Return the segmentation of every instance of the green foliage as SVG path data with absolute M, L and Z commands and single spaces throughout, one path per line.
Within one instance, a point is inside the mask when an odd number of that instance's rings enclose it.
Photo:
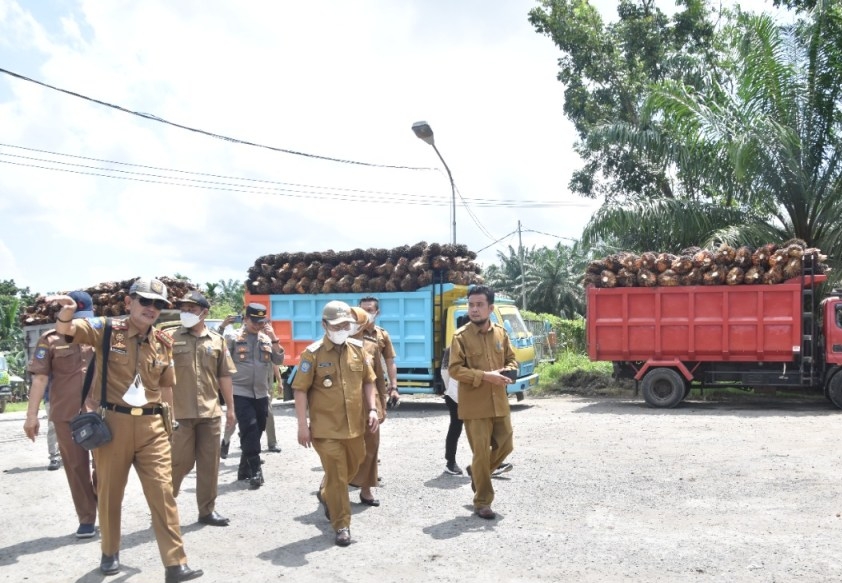
M 498 251 L 499 264 L 491 266 L 484 271 L 486 282 L 497 290 L 515 299 L 519 306 L 523 306 L 524 294 L 527 307 L 535 311 L 551 313 L 571 317 L 584 314 L 584 296 L 583 289 L 579 283 L 587 262 L 587 258 L 578 244 L 570 246 L 559 243 L 555 247 L 523 248 L 522 270 L 520 253 L 509 245 L 507 254 Z
M 578 392 L 589 386 L 608 387 L 618 387 L 612 376 L 612 364 L 607 362 L 592 362 L 583 354 L 571 351 L 563 351 L 557 357 L 556 362 L 540 364 L 536 370 L 539 375 L 539 386 L 531 392 L 536 396 L 570 392 L 574 389 Z
M 543 322 L 548 322 L 552 330 L 556 335 L 556 353 L 569 352 L 583 354 L 586 352 L 586 321 L 581 317 L 570 320 L 564 319 L 554 314 L 542 313 L 537 313 L 529 311 L 522 311 L 522 315 L 525 320 L 531 320 Z
M 605 123 L 591 130 L 592 139 L 630 149 L 652 164 L 660 163 L 670 177 L 669 195 L 647 199 L 630 190 L 625 200 L 609 200 L 588 225 L 582 238 L 588 245 L 615 236 L 627 250 L 674 251 L 691 244 L 711 246 L 719 242 L 755 245 L 798 238 L 826 252 L 837 274 L 842 247 L 842 162 L 842 66 L 842 11 L 837 3 L 820 4 L 796 24 L 777 24 L 770 16 L 725 13 L 724 25 L 717 31 L 717 57 L 712 74 L 697 79 L 663 78 L 647 88 L 639 119 Z
M 16 286 L 14 280 L 1 280 L 0 285 L 0 351 L 5 354 L 11 372 L 22 377 L 26 366 L 23 331 L 20 325 L 20 316 L 22 312 L 23 306 L 34 301 L 34 296 L 30 294 L 29 288 L 20 288 Z
M 219 280 L 218 287 L 215 291 L 216 300 L 220 303 L 232 307 L 227 313 L 241 313 L 244 307 L 243 303 L 245 292 L 245 284 L 238 280 L 228 280 Z
M 586 0 L 540 0 L 540 6 L 530 10 L 529 20 L 537 32 L 550 37 L 560 50 L 558 79 L 564 86 L 564 113 L 574 124 L 579 136 L 575 149 L 584 161 L 584 166 L 575 172 L 569 186 L 571 191 L 590 198 L 604 196 L 609 201 L 630 195 L 646 197 L 672 197 L 668 168 L 619 142 L 602 139 L 592 131 L 605 123 L 623 123 L 637 127 L 648 86 L 668 78 L 697 86 L 707 75 L 715 74 L 716 38 L 714 32 L 714 19 L 703 0 L 678 0 L 676 13 L 669 18 L 650 0 L 620 0 L 617 5 L 618 21 L 605 24 L 598 11 Z

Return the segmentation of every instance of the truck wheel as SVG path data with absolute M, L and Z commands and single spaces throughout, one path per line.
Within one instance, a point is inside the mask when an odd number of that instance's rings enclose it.
M 663 408 L 673 408 L 685 397 L 685 379 L 675 370 L 667 368 L 655 368 L 646 374 L 642 381 L 642 393 L 647 404 L 652 407 Z
M 0 399 L 0 414 L 5 412 L 6 406 L 6 399 Z
M 829 380 L 827 387 L 827 396 L 832 403 L 838 408 L 842 409 L 842 372 L 838 372 Z
M 517 402 L 524 400 L 524 392 L 520 391 L 515 393 L 514 393 Z

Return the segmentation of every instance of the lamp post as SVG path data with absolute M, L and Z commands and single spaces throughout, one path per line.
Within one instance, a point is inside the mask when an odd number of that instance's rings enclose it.
M 456 245 L 456 190 L 454 181 L 450 170 L 435 144 L 433 130 L 427 122 L 423 121 L 419 121 L 412 124 L 412 129 L 416 136 L 428 144 L 432 146 L 445 168 L 447 172 L 450 181 L 452 193 L 451 207 L 452 225 L 452 243 Z

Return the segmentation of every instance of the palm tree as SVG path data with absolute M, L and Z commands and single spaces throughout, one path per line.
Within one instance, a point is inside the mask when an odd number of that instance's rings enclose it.
M 501 251 L 497 252 L 499 264 L 488 267 L 484 273 L 485 280 L 488 285 L 494 288 L 496 292 L 500 292 L 515 298 L 520 298 L 522 291 L 521 265 L 520 254 L 509 244 L 507 255 Z M 534 250 L 534 246 L 532 250 L 524 250 L 524 257 L 531 257 L 531 254 Z
M 832 258 L 842 253 L 842 169 L 839 146 L 842 133 L 842 48 L 827 39 L 836 38 L 842 21 L 835 6 L 818 5 L 809 20 L 779 27 L 767 16 L 739 15 L 734 26 L 726 29 L 732 51 L 722 60 L 726 76 L 711 75 L 704 90 L 696 90 L 677 82 L 662 82 L 649 96 L 641 126 L 616 125 L 603 127 L 603 138 L 617 140 L 646 152 L 651 160 L 661 160 L 676 183 L 677 200 L 633 201 L 601 209 L 588 226 L 582 238 L 589 242 L 610 233 L 637 239 L 639 246 L 663 245 L 665 251 L 689 243 L 710 245 L 716 240 L 754 244 L 780 241 L 795 237 L 820 248 Z M 658 120 L 659 130 L 655 130 L 648 120 Z
M 579 315 L 584 315 L 584 293 L 580 281 L 587 262 L 581 252 L 581 247 L 578 242 L 572 246 L 559 243 L 553 248 L 544 248 L 532 253 L 525 270 L 528 305 L 529 309 L 536 312 L 554 314 L 567 319 L 572 319 Z

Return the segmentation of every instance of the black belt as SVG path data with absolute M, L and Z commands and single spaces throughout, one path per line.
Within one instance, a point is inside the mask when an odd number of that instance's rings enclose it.
M 134 416 L 151 415 L 156 415 L 161 414 L 163 410 L 160 405 L 151 408 L 131 407 L 125 407 L 113 404 L 107 403 L 102 408 L 120 413 L 127 414 Z

